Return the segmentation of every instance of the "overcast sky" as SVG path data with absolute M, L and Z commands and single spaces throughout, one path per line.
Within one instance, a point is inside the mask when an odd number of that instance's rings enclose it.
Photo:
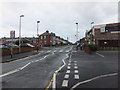
M 10 32 L 11 30 L 15 30 L 16 34 L 16 37 L 18 37 L 19 29 L 19 21 L 20 15 L 24 14 L 22 15 L 26 16 L 22 18 L 22 36 L 25 37 L 31 37 L 36 36 L 36 31 L 37 33 L 36 27 L 36 23 L 38 19 L 40 21 L 39 28 L 39 35 L 47 30 L 48 30 L 65 39 L 69 36 L 69 40 L 73 42 L 77 39 L 75 38 L 76 30 L 76 24 L 74 23 L 78 22 L 79 24 L 79 38 L 80 38 L 84 37 L 85 33 L 86 30 L 90 30 L 91 26 L 90 22 L 94 22 L 94 25 L 105 24 L 110 23 L 114 23 L 118 22 L 118 2 L 36 2 L 32 1 L 34 2 L 2 2 L 0 6 L 1 10 L 0 10 L 2 14 L 1 13 L 0 32 L 0 37 L 8 37 L 10 36 Z

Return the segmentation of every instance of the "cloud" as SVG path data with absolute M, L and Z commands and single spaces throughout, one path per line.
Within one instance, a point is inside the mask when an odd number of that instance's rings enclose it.
M 2 23 L 0 27 L 2 31 L 1 30 L 2 34 L 0 32 L 0 36 L 2 37 L 6 37 L 9 36 L 9 33 L 11 29 L 15 29 L 16 33 L 16 36 L 18 36 L 19 30 L 19 16 L 22 14 L 26 15 L 24 16 L 26 17 L 22 18 L 22 35 L 27 37 L 28 36 L 36 36 L 36 24 L 37 20 L 40 20 L 39 29 L 39 33 L 42 33 L 48 30 L 52 32 L 54 32 L 58 35 L 66 39 L 68 36 L 70 40 L 74 42 L 76 39 L 74 35 L 76 34 L 76 27 L 75 23 L 78 22 L 79 24 L 79 38 L 82 38 L 84 35 L 86 30 L 89 30 L 91 27 L 90 23 L 93 21 L 95 22 L 95 25 L 100 24 L 108 23 L 117 22 L 118 18 L 118 6 L 117 2 L 75 2 L 42 2 L 38 3 L 34 2 L 5 2 L 7 3 L 3 3 L 1 9 L 2 7 L 1 13 L 2 11 Z

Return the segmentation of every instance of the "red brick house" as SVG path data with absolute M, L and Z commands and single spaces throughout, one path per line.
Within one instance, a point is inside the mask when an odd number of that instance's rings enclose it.
M 96 44 L 97 46 L 102 47 L 119 47 L 120 45 L 120 23 L 113 23 L 111 24 L 98 25 L 94 26 L 89 32 L 88 31 L 86 36 L 87 40 L 86 41 L 90 43 Z
M 64 38 L 60 38 L 60 37 L 55 35 L 55 33 L 52 33 L 51 31 L 51 33 L 47 30 L 46 32 L 40 35 L 39 36 L 39 42 L 38 40 L 39 46 L 45 47 L 43 46 L 53 46 L 58 45 L 67 44 L 68 42 L 69 41 L 62 39 Z

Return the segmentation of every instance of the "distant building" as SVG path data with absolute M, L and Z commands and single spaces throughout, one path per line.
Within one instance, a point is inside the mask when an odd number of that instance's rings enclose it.
M 87 32 L 86 37 L 86 42 L 95 44 L 100 47 L 116 47 L 120 46 L 120 23 L 113 23 L 111 24 L 98 25 L 94 26 L 93 27 L 90 31 Z
M 37 39 L 34 37 L 22 37 L 21 40 L 21 44 L 23 41 L 27 41 L 34 46 L 38 45 L 37 44 Z M 4 37 L 0 39 L 1 43 L 4 43 L 8 45 L 11 44 L 12 40 L 12 38 L 8 37 Z M 13 38 L 13 42 L 14 44 L 19 41 L 19 37 L 15 37 L 17 38 Z

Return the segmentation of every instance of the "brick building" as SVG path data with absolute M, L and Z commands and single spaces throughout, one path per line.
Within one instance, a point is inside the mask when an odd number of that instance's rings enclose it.
M 46 32 L 40 35 L 39 36 L 39 42 L 38 40 L 39 46 L 45 47 L 43 46 L 50 46 L 63 45 L 68 44 L 68 41 L 63 39 L 64 38 L 60 38 L 60 37 L 55 35 L 55 33 L 52 33 L 51 31 L 51 33 L 47 30 Z
M 119 47 L 120 45 L 120 23 L 113 23 L 111 24 L 97 25 L 93 27 L 90 31 L 87 32 L 86 38 L 86 42 L 95 44 L 100 47 Z

